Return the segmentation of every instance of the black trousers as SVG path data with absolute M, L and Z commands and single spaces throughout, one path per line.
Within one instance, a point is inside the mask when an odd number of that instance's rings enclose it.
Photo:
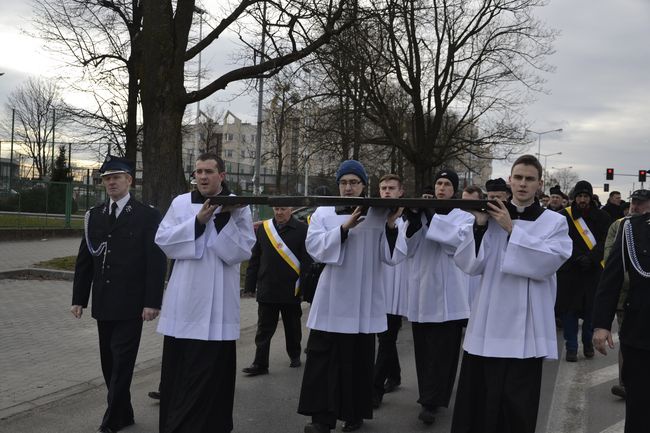
M 491 358 L 473 355 L 465 352 L 462 363 L 452 422 L 451 433 L 534 433 L 537 420 L 542 373 L 543 358 L 516 359 L 512 358 Z
M 267 368 L 269 364 L 269 356 L 271 340 L 276 330 L 278 322 L 279 314 L 281 314 L 285 333 L 286 347 L 287 353 L 291 359 L 300 357 L 302 332 L 301 323 L 302 310 L 299 303 L 293 303 L 289 304 L 281 303 L 264 303 L 260 302 L 258 305 L 258 317 L 257 332 L 255 337 L 256 351 L 254 363 L 261 367 Z
M 625 384 L 626 396 L 626 400 L 625 433 L 633 433 L 647 431 L 648 427 L 647 413 L 650 406 L 650 397 L 648 391 L 650 388 L 650 351 L 637 348 L 621 343 L 620 350 L 622 350 L 625 361 L 622 368 L 623 380 Z
M 398 333 L 402 325 L 402 316 L 389 314 L 387 316 L 387 330 L 381 333 L 377 334 L 378 343 L 374 374 L 373 386 L 376 394 L 380 396 L 384 394 L 384 384 L 387 378 L 397 382 L 401 382 L 401 370 L 398 353 L 396 345 Z
M 139 346 L 143 323 L 142 318 L 137 319 L 113 321 L 97 321 L 99 340 L 101 367 L 106 385 L 108 389 L 107 400 L 107 408 L 100 426 L 117 430 L 132 423 L 134 419 L 134 412 L 131 404 L 130 387 Z
M 448 407 L 455 381 L 461 346 L 463 320 L 436 323 L 424 323 L 412 322 L 412 328 L 419 395 L 418 403 L 426 407 Z
M 372 418 L 372 388 L 375 341 L 375 334 L 343 334 L 311 330 L 307 344 L 307 356 L 300 395 L 298 413 L 312 417 L 313 422 L 327 425 L 333 430 L 336 426 L 336 420 L 353 421 Z
M 233 430 L 233 410 L 236 372 L 236 341 L 210 341 L 176 338 L 165 335 L 163 347 L 161 395 L 159 419 L 159 433 L 227 433 Z

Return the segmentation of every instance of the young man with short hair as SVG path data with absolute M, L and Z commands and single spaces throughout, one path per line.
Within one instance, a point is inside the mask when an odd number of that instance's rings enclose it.
M 195 164 L 197 189 L 174 198 L 156 234 L 156 242 L 170 259 L 175 260 L 164 298 L 157 332 L 164 335 L 162 367 L 161 372 L 160 433 L 227 433 L 233 430 L 232 414 L 234 399 L 236 368 L 236 343 L 240 330 L 240 263 L 249 258 L 255 241 L 250 208 L 239 206 L 222 206 L 210 203 L 211 197 L 232 195 L 223 182 L 226 174 L 223 160 L 214 153 L 206 153 L 199 156 Z
M 382 271 L 386 294 L 387 330 L 377 334 L 378 343 L 374 374 L 373 408 L 378 408 L 382 401 L 384 393 L 389 393 L 395 390 L 401 383 L 401 369 L 396 345 L 398 333 L 402 325 L 402 316 L 406 314 L 407 301 L 405 290 L 399 290 L 404 277 L 404 268 L 406 261 L 393 266 L 382 263 Z M 379 179 L 379 193 L 382 198 L 401 198 L 404 193 L 401 178 L 395 174 L 386 174 Z M 399 227 L 404 223 L 401 218 L 396 221 Z
M 460 241 L 459 235 L 466 226 L 471 227 L 474 219 L 471 214 L 459 209 L 435 209 L 435 201 L 452 199 L 458 190 L 459 180 L 456 172 L 450 169 L 443 169 L 434 178 L 435 199 L 431 202 L 433 208 L 410 217 L 407 231 L 409 256 L 412 257 L 408 283 L 408 308 L 407 315 L 412 327 L 419 395 L 418 403 L 422 406 L 418 417 L 425 425 L 435 422 L 435 413 L 439 407 L 448 407 L 455 381 L 462 336 L 462 328 L 470 312 L 468 300 L 469 278 L 454 262 L 453 256 Z
M 572 245 L 566 219 L 557 213 L 544 210 L 534 197 L 542 184 L 542 166 L 533 155 L 523 155 L 513 164 L 509 181 L 513 196 L 509 203 L 488 204 L 488 213 L 474 211 L 475 225 L 466 227 L 460 235 L 461 243 L 453 257 L 460 268 L 471 275 L 481 275 L 481 283 L 474 299 L 464 342 L 464 353 L 453 416 L 451 433 L 531 433 L 535 431 L 539 402 L 543 359 L 557 359 L 556 329 L 553 309 L 556 289 L 555 272 L 571 254 Z

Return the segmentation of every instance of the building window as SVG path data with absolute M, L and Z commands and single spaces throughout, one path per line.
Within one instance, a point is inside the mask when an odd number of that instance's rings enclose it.
M 228 133 L 227 135 L 226 133 L 226 141 L 233 141 L 233 135 L 232 133 Z
M 240 156 L 241 158 L 245 158 L 246 156 L 245 154 L 245 150 L 241 149 L 243 150 L 240 150 Z
M 232 149 L 228 149 L 224 152 L 226 153 L 226 157 L 232 158 L 233 154 L 233 150 Z

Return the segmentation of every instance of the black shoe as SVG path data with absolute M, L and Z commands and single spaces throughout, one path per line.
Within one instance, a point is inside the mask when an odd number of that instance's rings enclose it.
M 573 350 L 567 349 L 565 358 L 567 362 L 576 362 L 578 361 L 577 354 L 577 350 Z
M 585 344 L 583 347 L 583 352 L 585 357 L 588 358 L 593 358 L 595 354 L 593 344 L 589 343 L 590 344 Z
M 383 395 L 374 392 L 372 396 L 372 403 L 373 409 L 377 409 L 381 406 L 383 399 Z
M 394 391 L 401 385 L 401 381 L 389 378 L 385 381 L 384 388 L 384 392 L 386 393 L 390 393 Z
M 355 421 L 346 421 L 343 426 L 342 429 L 343 432 L 350 432 L 355 431 L 361 428 L 363 424 L 363 419 Z
M 116 430 L 114 430 L 108 427 L 104 426 L 102 427 L 100 427 L 97 431 L 97 433 L 116 433 Z
M 321 424 L 317 423 L 308 423 L 304 428 L 304 433 L 330 433 L 330 428 L 326 425 Z
M 254 376 L 268 374 L 268 368 L 266 367 L 262 367 L 256 364 L 250 364 L 252 365 L 241 370 L 250 376 Z
M 624 399 L 626 398 L 626 391 L 624 386 L 619 384 L 620 385 L 616 385 L 612 386 L 611 391 L 612 394 Z
M 296 368 L 302 366 L 301 361 L 299 357 L 297 357 L 291 359 L 290 364 L 289 366 L 292 368 Z
M 160 392 L 158 391 L 152 391 L 148 393 L 148 395 L 149 397 L 156 400 L 160 400 Z
M 423 423 L 429 425 L 434 423 L 435 419 L 435 415 L 434 413 L 435 409 L 426 407 L 423 406 L 422 409 L 419 414 L 418 417 Z

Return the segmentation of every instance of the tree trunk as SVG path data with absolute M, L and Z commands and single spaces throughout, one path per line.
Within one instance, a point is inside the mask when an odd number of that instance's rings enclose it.
M 137 114 L 138 110 L 138 96 L 139 90 L 138 77 L 132 59 L 128 66 L 129 77 L 128 84 L 127 109 L 127 119 L 125 135 L 126 136 L 125 151 L 125 157 L 132 161 L 136 161 L 137 154 L 138 134 Z
M 187 36 L 191 23 L 193 3 L 177 7 L 175 16 L 170 2 L 164 2 L 157 0 L 143 0 L 143 15 L 151 19 L 143 21 L 142 37 L 143 45 L 143 64 L 141 70 L 146 79 L 141 79 L 141 89 L 144 131 L 143 160 L 143 200 L 165 213 L 175 196 L 186 191 L 186 184 L 183 173 L 182 160 L 182 139 L 181 128 L 183 114 L 186 106 L 184 82 L 184 56 L 187 45 Z

